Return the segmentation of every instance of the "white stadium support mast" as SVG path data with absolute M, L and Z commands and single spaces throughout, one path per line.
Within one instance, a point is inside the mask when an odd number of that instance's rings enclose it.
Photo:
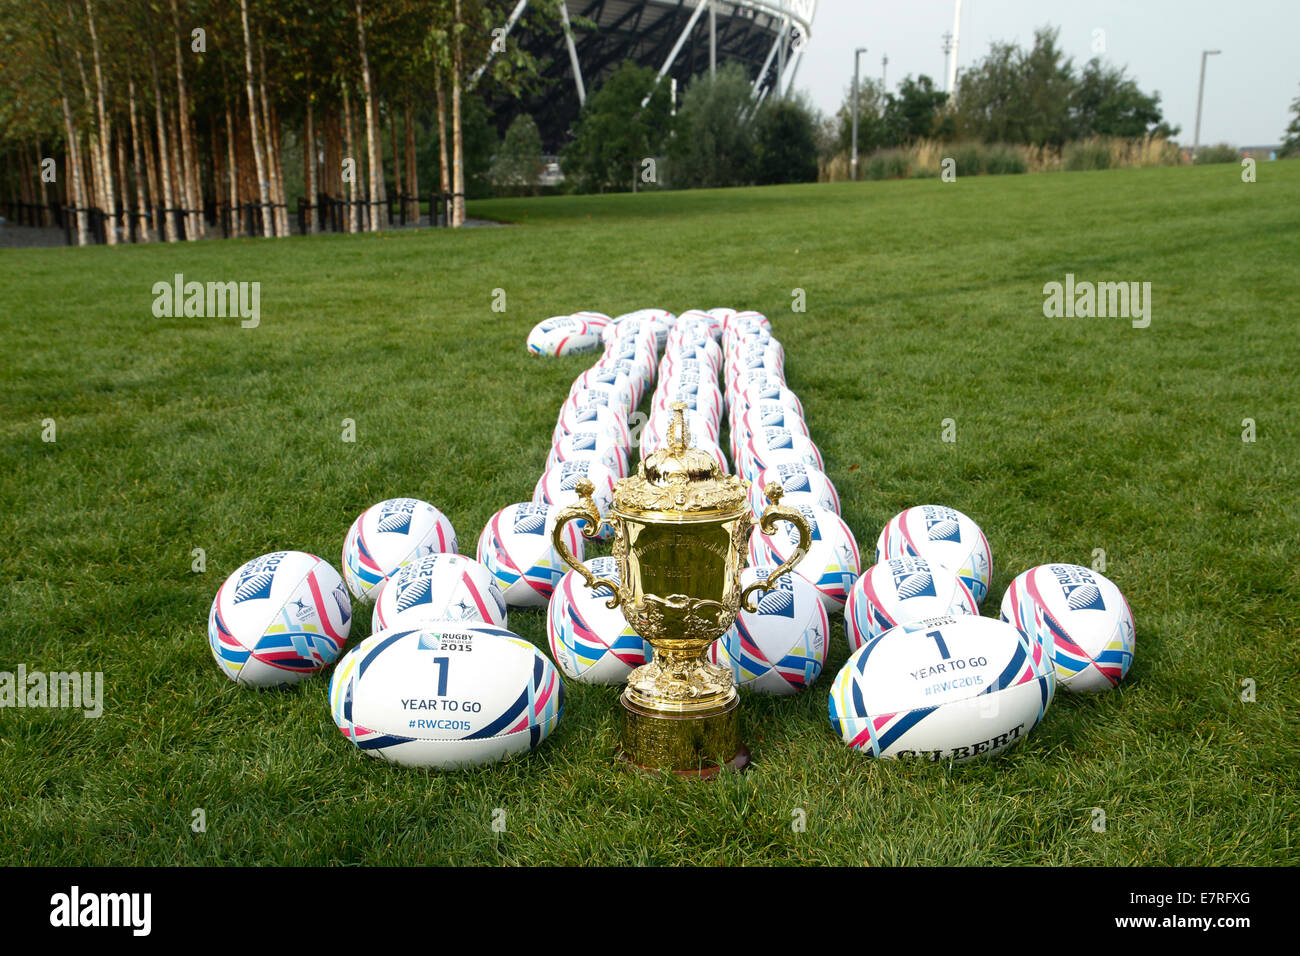
M 951 56 L 948 67 L 947 87 L 950 97 L 956 97 L 956 80 L 958 57 L 961 12 L 962 0 L 955 0 L 954 19 L 952 31 L 951 50 Z

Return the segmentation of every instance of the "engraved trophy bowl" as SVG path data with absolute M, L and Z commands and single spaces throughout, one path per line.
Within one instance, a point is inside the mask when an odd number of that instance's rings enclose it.
M 744 769 L 750 757 L 740 738 L 739 700 L 730 669 L 712 664 L 705 656 L 712 642 L 731 628 L 741 607 L 754 611 L 753 591 L 768 590 L 803 558 L 810 543 L 810 528 L 800 511 L 779 504 L 783 489 L 774 482 L 765 489 L 769 504 L 758 523 L 763 533 L 772 534 L 778 520 L 794 523 L 801 539 L 792 556 L 765 579 L 741 591 L 740 582 L 753 525 L 748 502 L 749 482 L 720 472 L 711 455 L 691 446 L 682 402 L 673 403 L 667 445 L 641 462 L 636 475 L 618 481 L 607 521 L 614 528 L 613 553 L 619 567 L 621 584 L 597 578 L 570 553 L 560 531 L 570 520 L 585 519 L 585 531 L 597 529 L 601 522 L 588 481 L 578 482 L 579 502 L 560 511 L 551 536 L 558 554 L 591 588 L 608 587 L 613 594 L 606 606 L 620 607 L 632 628 L 654 647 L 653 661 L 632 671 L 621 698 L 623 721 L 620 760 L 634 768 L 710 779 L 723 767 Z

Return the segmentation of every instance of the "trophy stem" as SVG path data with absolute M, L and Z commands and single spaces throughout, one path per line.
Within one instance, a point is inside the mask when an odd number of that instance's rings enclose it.
M 739 771 L 746 769 L 750 759 L 748 750 L 740 740 L 739 725 L 739 697 L 733 690 L 732 696 L 712 712 L 674 714 L 645 708 L 630 700 L 627 692 L 620 696 L 624 719 L 621 751 L 617 757 L 624 768 L 647 772 L 669 771 L 679 776 L 711 780 L 724 768 Z

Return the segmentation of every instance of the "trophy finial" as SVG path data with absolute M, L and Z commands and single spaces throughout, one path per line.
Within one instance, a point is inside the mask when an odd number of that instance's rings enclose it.
M 689 430 L 685 417 L 686 403 L 679 401 L 675 401 L 670 404 L 673 416 L 668 428 L 667 436 L 670 449 L 674 455 L 681 455 L 691 445 Z

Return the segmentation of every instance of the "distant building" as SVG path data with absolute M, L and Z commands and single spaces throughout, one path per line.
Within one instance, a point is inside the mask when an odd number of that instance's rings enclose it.
M 583 102 L 625 58 L 662 72 L 664 84 L 675 78 L 680 89 L 692 78 L 709 70 L 711 62 L 740 61 L 755 82 L 755 97 L 766 97 L 774 88 L 784 92 L 792 86 L 805 46 L 809 40 L 818 0 L 565 0 L 563 8 L 570 19 L 580 17 L 597 24 L 594 31 L 574 26 L 553 36 L 529 35 L 513 25 L 531 1 L 520 0 L 512 10 L 511 37 L 542 61 L 543 90 L 522 99 L 500 96 L 488 102 L 502 135 L 517 114 L 527 111 L 537 122 L 545 150 L 557 151 L 566 144 Z M 554 0 L 530 0 L 535 4 Z

